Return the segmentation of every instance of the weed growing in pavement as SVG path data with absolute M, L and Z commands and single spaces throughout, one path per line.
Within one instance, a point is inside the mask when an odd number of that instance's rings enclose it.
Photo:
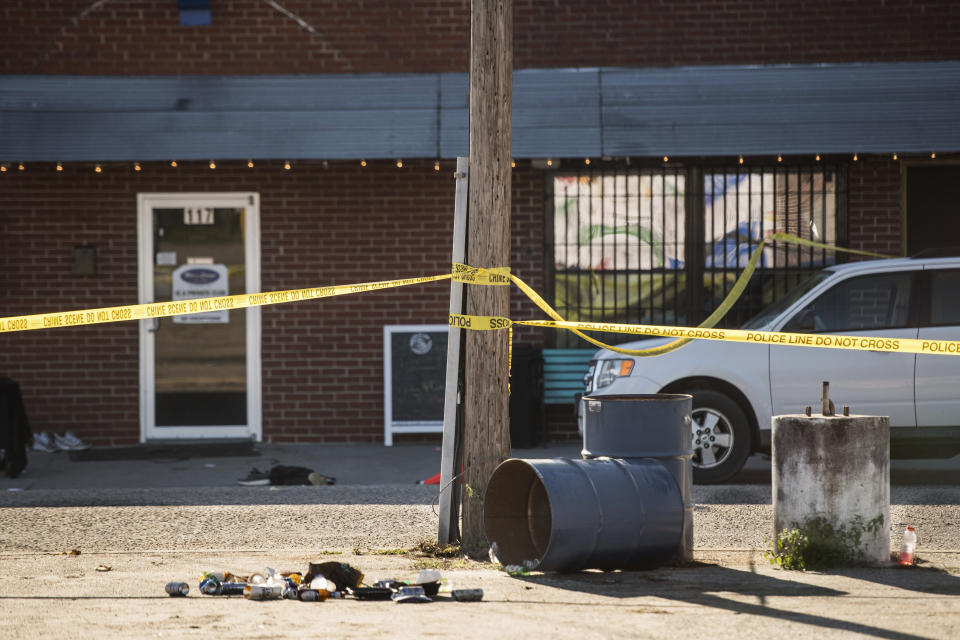
M 824 570 L 836 567 L 856 565 L 863 562 L 862 536 L 866 533 L 873 535 L 879 530 L 883 523 L 883 516 L 879 515 L 865 524 L 862 517 L 858 516 L 850 524 L 849 529 L 843 525 L 835 527 L 823 517 L 808 518 L 803 524 L 794 523 L 792 528 L 779 532 L 771 550 L 765 551 L 764 556 L 771 564 L 787 570 Z

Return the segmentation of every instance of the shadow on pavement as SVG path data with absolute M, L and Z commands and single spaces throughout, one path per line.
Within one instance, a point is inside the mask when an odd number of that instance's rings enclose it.
M 834 572 L 849 577 L 892 587 L 925 593 L 948 596 L 955 596 L 960 595 L 960 578 L 941 568 L 922 565 L 922 558 L 918 558 L 918 566 L 904 567 L 897 565 L 883 569 L 852 569 Z
M 525 576 L 518 578 L 538 585 L 614 598 L 627 598 L 653 596 L 678 602 L 716 608 L 739 614 L 746 614 L 796 622 L 830 630 L 853 632 L 873 637 L 901 640 L 918 640 L 924 637 L 851 621 L 837 619 L 824 615 L 777 608 L 767 605 L 767 597 L 827 597 L 850 595 L 845 591 L 757 574 L 752 567 L 748 570 L 737 570 L 715 565 L 695 563 L 689 567 L 650 571 L 553 573 Z M 722 592 L 756 598 L 760 601 L 754 603 L 721 596 Z M 955 589 L 960 580 L 942 572 L 949 581 L 949 589 Z M 887 573 L 901 573 L 894 570 L 874 570 L 879 577 Z M 910 588 L 907 584 L 901 585 L 897 579 L 892 579 L 890 586 Z M 840 572 L 836 574 L 856 578 L 866 577 L 857 574 Z M 887 584 L 882 577 L 870 581 Z

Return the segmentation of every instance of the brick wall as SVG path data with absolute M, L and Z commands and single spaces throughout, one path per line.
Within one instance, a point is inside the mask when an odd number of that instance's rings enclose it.
M 303 25 L 262 0 L 217 0 L 211 3 L 212 25 L 182 28 L 174 0 L 34 0 L 0 5 L 0 73 L 199 74 L 414 72 L 463 71 L 468 67 L 469 0 L 282 0 L 279 4 L 303 21 Z M 664 66 L 960 59 L 960 4 L 949 0 L 888 0 L 882 3 L 857 0 L 752 0 L 721 2 L 694 0 L 515 0 L 515 67 L 520 68 L 551 68 L 597 66 Z
M 253 170 L 240 163 L 220 163 L 214 172 L 203 163 L 181 162 L 178 169 L 150 162 L 137 174 L 127 165 L 108 166 L 98 175 L 88 166 L 67 164 L 60 173 L 47 163 L 0 174 L 0 224 L 5 232 L 0 237 L 0 316 L 136 303 L 138 299 L 136 203 L 137 192 L 257 191 L 261 194 L 262 290 L 272 290 L 369 281 L 446 272 L 450 260 L 454 183 L 452 162 L 444 162 L 436 173 L 431 162 L 406 162 L 402 170 L 382 161 L 361 169 L 358 163 L 298 164 L 288 173 L 276 162 L 259 162 Z M 442 282 L 263 308 L 263 395 L 264 439 L 279 441 L 378 441 L 382 436 L 382 325 L 445 322 L 450 284 Z M 99 444 L 135 443 L 139 434 L 137 324 L 128 322 L 83 327 L 0 334 L 0 371 L 21 383 L 34 432 L 74 430 L 81 437 Z M 537 289 L 543 287 L 542 178 L 537 171 L 520 169 L 515 176 L 513 239 L 516 271 Z M 100 273 L 90 276 L 72 275 L 73 247 L 85 244 L 97 245 Z M 536 311 L 516 293 L 511 306 L 517 317 L 531 317 Z M 540 334 L 530 330 L 521 339 L 538 341 Z
M 849 243 L 852 248 L 899 256 L 905 251 L 901 204 L 901 163 L 891 159 L 869 156 L 859 162 L 850 164 L 848 175 L 848 217 Z

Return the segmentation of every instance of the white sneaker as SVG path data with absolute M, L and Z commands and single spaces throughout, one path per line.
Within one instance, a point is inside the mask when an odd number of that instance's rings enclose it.
M 32 446 L 33 451 L 48 453 L 52 453 L 58 450 L 49 434 L 45 432 L 41 432 L 41 433 L 34 435 L 33 448 Z
M 79 450 L 83 450 L 90 447 L 71 432 L 69 431 L 62 436 L 53 433 L 53 444 L 57 449 L 66 451 Z

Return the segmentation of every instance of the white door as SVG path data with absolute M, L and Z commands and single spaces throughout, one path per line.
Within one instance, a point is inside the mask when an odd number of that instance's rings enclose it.
M 830 381 L 829 393 L 839 414 L 842 405 L 849 405 L 852 414 L 890 416 L 890 427 L 916 427 L 913 383 L 915 355 L 907 353 L 773 346 L 770 351 L 771 396 L 775 415 L 802 413 L 806 405 L 819 414 L 821 381 Z M 916 338 L 918 330 L 911 302 L 918 270 L 907 270 L 853 277 L 836 284 L 802 309 L 783 327 L 781 331 L 891 338 Z
M 218 311 L 140 321 L 141 441 L 178 438 L 261 438 L 260 308 Z M 193 194 L 138 194 L 139 281 L 140 303 L 147 303 L 259 292 L 259 199 L 256 193 L 201 193 Z

